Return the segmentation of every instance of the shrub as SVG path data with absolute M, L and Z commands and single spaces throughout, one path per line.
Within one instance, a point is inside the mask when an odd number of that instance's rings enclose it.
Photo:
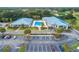
M 25 28 L 24 34 L 30 34 L 31 32 L 31 30 L 27 28 L 26 30 Z
M 26 48 L 26 45 L 24 44 L 22 44 L 19 49 L 19 52 L 25 52 Z
M 57 28 L 56 31 L 56 33 L 61 33 L 65 30 L 61 28 Z
M 3 33 L 7 30 L 4 28 L 0 28 L 0 32 Z
M 64 30 L 67 32 L 71 32 L 71 29 L 66 29 L 68 30 Z
M 61 34 L 57 33 L 56 33 L 53 35 L 57 38 L 60 38 L 61 36 Z
M 9 45 L 8 46 L 4 46 L 2 50 L 4 52 L 10 52 L 11 48 Z

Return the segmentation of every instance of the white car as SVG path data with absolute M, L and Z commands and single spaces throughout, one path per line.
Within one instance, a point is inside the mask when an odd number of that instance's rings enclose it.
M 18 36 L 13 36 L 13 39 L 16 39 L 17 37 Z

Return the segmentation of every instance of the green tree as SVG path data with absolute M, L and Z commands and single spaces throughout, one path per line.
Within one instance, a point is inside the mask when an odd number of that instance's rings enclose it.
M 47 16 L 51 16 L 53 15 L 49 12 L 51 11 L 45 10 L 44 9 L 42 16 L 45 16 L 43 17 Z
M 60 34 L 64 31 L 63 30 L 62 28 L 56 28 L 54 35 L 56 38 L 60 38 L 62 35 Z
M 3 35 L 4 33 L 5 31 L 6 33 L 6 29 L 4 28 L 0 28 L 0 31 Z
M 26 29 L 24 32 L 24 34 L 30 34 L 31 32 L 31 30 L 30 29 Z
M 66 52 L 70 52 L 71 50 L 67 44 L 68 43 L 64 43 L 63 48 L 64 46 L 64 51 Z
M 56 33 L 62 33 L 64 29 L 62 28 L 56 28 Z

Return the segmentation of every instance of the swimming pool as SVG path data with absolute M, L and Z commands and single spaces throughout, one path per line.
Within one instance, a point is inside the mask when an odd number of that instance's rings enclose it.
M 35 20 L 34 22 L 33 20 L 32 27 L 38 27 L 40 31 L 41 27 L 47 27 L 46 22 L 42 20 Z
M 39 27 L 42 26 L 42 22 L 40 22 L 36 21 L 34 25 L 35 27 Z

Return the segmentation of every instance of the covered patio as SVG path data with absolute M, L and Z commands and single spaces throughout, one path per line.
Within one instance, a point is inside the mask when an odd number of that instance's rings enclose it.
M 12 25 L 10 26 L 14 27 L 23 26 L 21 25 L 25 26 L 29 26 L 30 27 L 32 23 L 32 20 L 34 19 L 30 18 L 21 18 L 19 19 L 18 19 L 10 24 Z
M 52 27 L 56 27 L 57 28 L 62 27 L 68 29 L 69 25 L 68 23 L 63 20 L 53 16 L 51 17 L 45 17 L 41 18 L 47 23 L 47 26 Z

